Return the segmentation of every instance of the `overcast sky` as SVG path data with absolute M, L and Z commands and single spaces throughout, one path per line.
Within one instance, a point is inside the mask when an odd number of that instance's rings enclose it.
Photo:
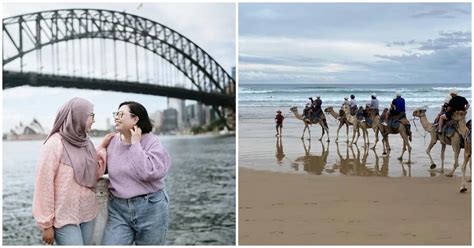
M 471 3 L 450 4 L 442 3 L 322 3 L 261 3 L 244 3 L 239 5 L 239 83 L 313 83 L 329 84 L 333 83 L 356 84 L 362 83 L 383 84 L 439 83 L 471 83 Z
M 236 40 L 235 33 L 236 16 L 235 15 L 236 5 L 232 3 L 178 3 L 174 4 L 160 3 L 144 3 L 140 8 L 138 3 L 40 3 L 32 3 L 24 4 L 6 3 L 2 5 L 3 9 L 2 18 L 39 11 L 66 8 L 91 8 L 123 11 L 156 21 L 173 29 L 190 39 L 213 57 L 230 75 L 231 67 L 235 66 L 235 45 Z M 165 97 L 101 91 L 24 86 L 11 89 L 3 90 L 3 132 L 7 132 L 21 121 L 25 124 L 30 123 L 33 118 L 37 118 L 41 124 L 49 129 L 52 125 L 57 109 L 65 102 L 75 96 L 83 97 L 91 101 L 95 105 L 96 122 L 92 128 L 106 129 L 106 118 L 111 117 L 111 113 L 117 109 L 119 103 L 128 100 L 138 101 L 146 107 L 150 113 L 167 108 Z

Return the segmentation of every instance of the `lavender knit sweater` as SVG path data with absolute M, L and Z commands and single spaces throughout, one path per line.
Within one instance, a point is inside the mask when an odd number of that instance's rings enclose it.
M 107 149 L 107 167 L 110 180 L 110 191 L 115 197 L 122 198 L 129 198 L 140 195 L 157 192 L 164 188 L 164 179 L 171 165 L 169 154 L 159 141 L 155 135 L 148 133 L 143 135 L 140 142 L 132 145 L 123 143 L 120 139 L 120 135 L 116 135 L 111 141 Z

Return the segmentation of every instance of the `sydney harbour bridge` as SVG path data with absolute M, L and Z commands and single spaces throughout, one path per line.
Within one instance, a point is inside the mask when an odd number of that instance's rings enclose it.
M 124 12 L 99 9 L 60 9 L 19 15 L 3 19 L 3 90 L 24 85 L 87 89 L 144 94 L 192 100 L 211 106 L 218 115 L 226 124 L 229 129 L 235 129 L 235 92 L 236 84 L 234 78 L 210 55 L 187 37 L 164 25 L 142 17 Z

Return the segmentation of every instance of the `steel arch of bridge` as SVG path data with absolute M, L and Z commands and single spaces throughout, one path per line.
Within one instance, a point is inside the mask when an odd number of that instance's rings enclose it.
M 3 57 L 3 66 L 7 64 L 45 46 L 69 40 L 93 38 L 118 40 L 139 46 L 156 54 L 170 63 L 185 75 L 196 86 L 199 91 L 209 93 L 218 93 L 235 96 L 235 81 L 210 55 L 189 39 L 183 35 L 164 25 L 148 19 L 124 12 L 98 9 L 59 9 L 20 15 L 3 19 L 3 40 L 8 39 L 16 49 L 17 53 L 7 58 Z M 17 24 L 18 31 L 17 35 L 10 33 L 7 28 L 11 27 Z M 34 21 L 35 29 L 34 33 L 29 27 Z M 26 40 L 34 45 L 26 48 Z

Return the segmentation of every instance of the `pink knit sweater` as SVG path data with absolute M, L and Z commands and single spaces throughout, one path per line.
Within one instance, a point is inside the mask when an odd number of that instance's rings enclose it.
M 43 147 L 41 157 L 37 169 L 33 203 L 33 214 L 38 226 L 44 229 L 52 226 L 59 228 L 69 224 L 78 224 L 92 220 L 98 215 L 98 203 L 95 192 L 76 183 L 72 167 L 60 162 L 63 151 L 63 147 L 60 134 L 56 133 L 50 137 Z M 98 177 L 103 176 L 105 169 L 105 164 L 98 166 Z

